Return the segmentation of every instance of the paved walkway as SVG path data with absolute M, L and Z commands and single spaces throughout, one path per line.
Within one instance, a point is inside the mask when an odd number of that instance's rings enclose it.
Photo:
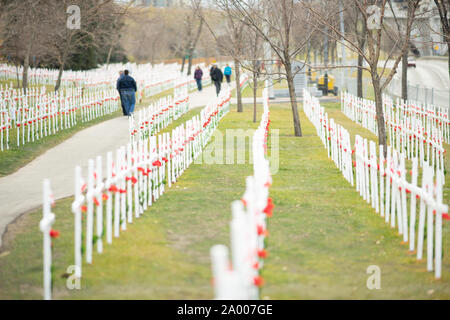
M 42 205 L 42 183 L 45 178 L 49 178 L 55 199 L 59 199 L 73 195 L 74 191 L 73 179 L 75 166 L 80 165 L 84 174 L 87 170 L 88 160 L 100 156 L 105 157 L 107 153 L 127 144 L 129 140 L 128 117 L 119 117 L 82 130 L 60 144 L 46 152 L 14 173 L 0 179 L 0 248 L 2 244 L 2 238 L 8 224 L 24 213 L 28 212 Z M 207 104 L 208 100 L 215 96 L 215 86 L 209 86 L 201 92 L 195 92 L 191 94 L 190 101 L 191 108 L 201 107 Z
M 7 226 L 18 217 L 23 214 L 37 208 L 42 205 L 42 181 L 46 178 L 50 178 L 51 186 L 55 199 L 60 199 L 73 195 L 74 191 L 73 180 L 74 170 L 77 165 L 82 166 L 82 172 L 86 172 L 88 160 L 93 159 L 99 155 L 105 157 L 108 151 L 114 151 L 129 142 L 128 121 L 127 117 L 119 117 L 99 124 L 83 130 L 43 154 L 14 173 L 0 179 L 0 248 L 2 244 L 2 238 Z M 210 85 L 201 92 L 196 91 L 190 94 L 190 108 L 204 107 L 216 94 L 214 85 Z M 244 98 L 243 103 L 253 103 L 253 98 Z M 272 102 L 288 102 L 288 99 L 277 99 Z M 258 104 L 263 100 L 259 97 Z M 231 88 L 235 87 L 234 81 Z M 223 82 L 223 86 L 228 85 Z M 236 103 L 234 98 L 232 103 Z

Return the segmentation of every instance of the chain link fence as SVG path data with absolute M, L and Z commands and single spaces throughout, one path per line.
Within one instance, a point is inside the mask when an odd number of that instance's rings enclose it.
M 411 100 L 426 104 L 436 105 L 437 106 L 449 108 L 450 106 L 450 90 L 437 89 L 430 87 L 426 87 L 418 85 L 413 85 L 410 83 L 408 83 L 408 100 Z M 386 93 L 393 96 L 397 97 L 401 97 L 402 87 L 401 81 L 401 77 L 396 75 L 392 80 L 386 89 Z

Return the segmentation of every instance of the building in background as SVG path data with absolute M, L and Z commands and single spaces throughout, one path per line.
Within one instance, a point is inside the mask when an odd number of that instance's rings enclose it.
M 411 53 L 422 56 L 445 55 L 448 50 L 441 31 L 441 23 L 438 11 L 433 0 L 421 0 L 419 8 L 416 13 L 416 21 L 414 24 L 411 34 Z M 392 3 L 394 13 L 393 14 L 388 4 L 386 5 L 385 12 L 385 19 L 392 28 L 397 28 L 394 19 L 394 14 L 401 27 L 406 28 L 408 4 L 408 0 L 393 0 Z

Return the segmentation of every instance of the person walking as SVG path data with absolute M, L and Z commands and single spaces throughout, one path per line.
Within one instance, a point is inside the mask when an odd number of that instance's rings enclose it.
M 224 74 L 226 78 L 226 80 L 229 86 L 231 82 L 231 79 L 232 71 L 231 67 L 227 64 L 225 68 L 224 69 Z
M 198 67 L 197 65 L 196 71 L 195 69 L 194 77 L 197 83 L 198 91 L 202 91 L 202 82 L 203 72 L 199 65 Z
M 125 108 L 125 115 L 129 116 L 134 113 L 135 106 L 136 100 L 135 94 L 137 90 L 136 81 L 129 75 L 129 71 L 125 69 L 123 77 L 118 80 L 117 86 L 120 93 L 122 102 Z
M 124 72 L 122 71 L 123 70 L 119 71 L 119 77 L 116 84 L 116 89 L 118 90 L 120 98 L 122 111 L 124 116 L 128 115 L 127 114 L 123 100 L 119 87 L 119 80 L 124 76 Z
M 221 90 L 221 84 L 223 80 L 223 74 L 221 70 L 216 66 L 218 65 L 214 65 L 211 70 L 210 72 L 211 80 L 213 81 L 216 88 L 216 92 L 217 96 L 218 96 Z

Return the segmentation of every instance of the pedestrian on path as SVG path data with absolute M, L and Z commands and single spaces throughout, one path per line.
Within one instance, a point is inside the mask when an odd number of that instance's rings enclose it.
M 136 101 L 135 95 L 137 90 L 136 82 L 129 74 L 129 70 L 124 70 L 124 76 L 118 80 L 117 87 L 120 92 L 122 101 L 124 105 L 126 115 L 130 116 L 134 112 Z
M 196 71 L 195 69 L 194 77 L 197 83 L 198 91 L 202 91 L 202 80 L 203 72 L 199 65 L 198 67 L 197 65 Z
M 120 71 L 119 72 L 119 77 L 116 84 L 116 89 L 118 90 L 121 102 L 121 106 L 122 110 L 124 116 L 128 115 L 127 114 L 124 103 L 123 104 L 123 100 L 119 87 L 119 80 L 124 76 L 124 72 L 122 70 Z
M 225 68 L 224 69 L 224 74 L 226 78 L 226 80 L 228 84 L 229 85 L 230 85 L 231 79 L 232 71 L 231 67 L 227 64 Z
M 210 72 L 211 80 L 213 81 L 216 88 L 216 92 L 217 96 L 218 96 L 221 90 L 221 84 L 223 80 L 223 74 L 221 70 L 216 66 L 218 65 L 213 65 L 213 66 Z

